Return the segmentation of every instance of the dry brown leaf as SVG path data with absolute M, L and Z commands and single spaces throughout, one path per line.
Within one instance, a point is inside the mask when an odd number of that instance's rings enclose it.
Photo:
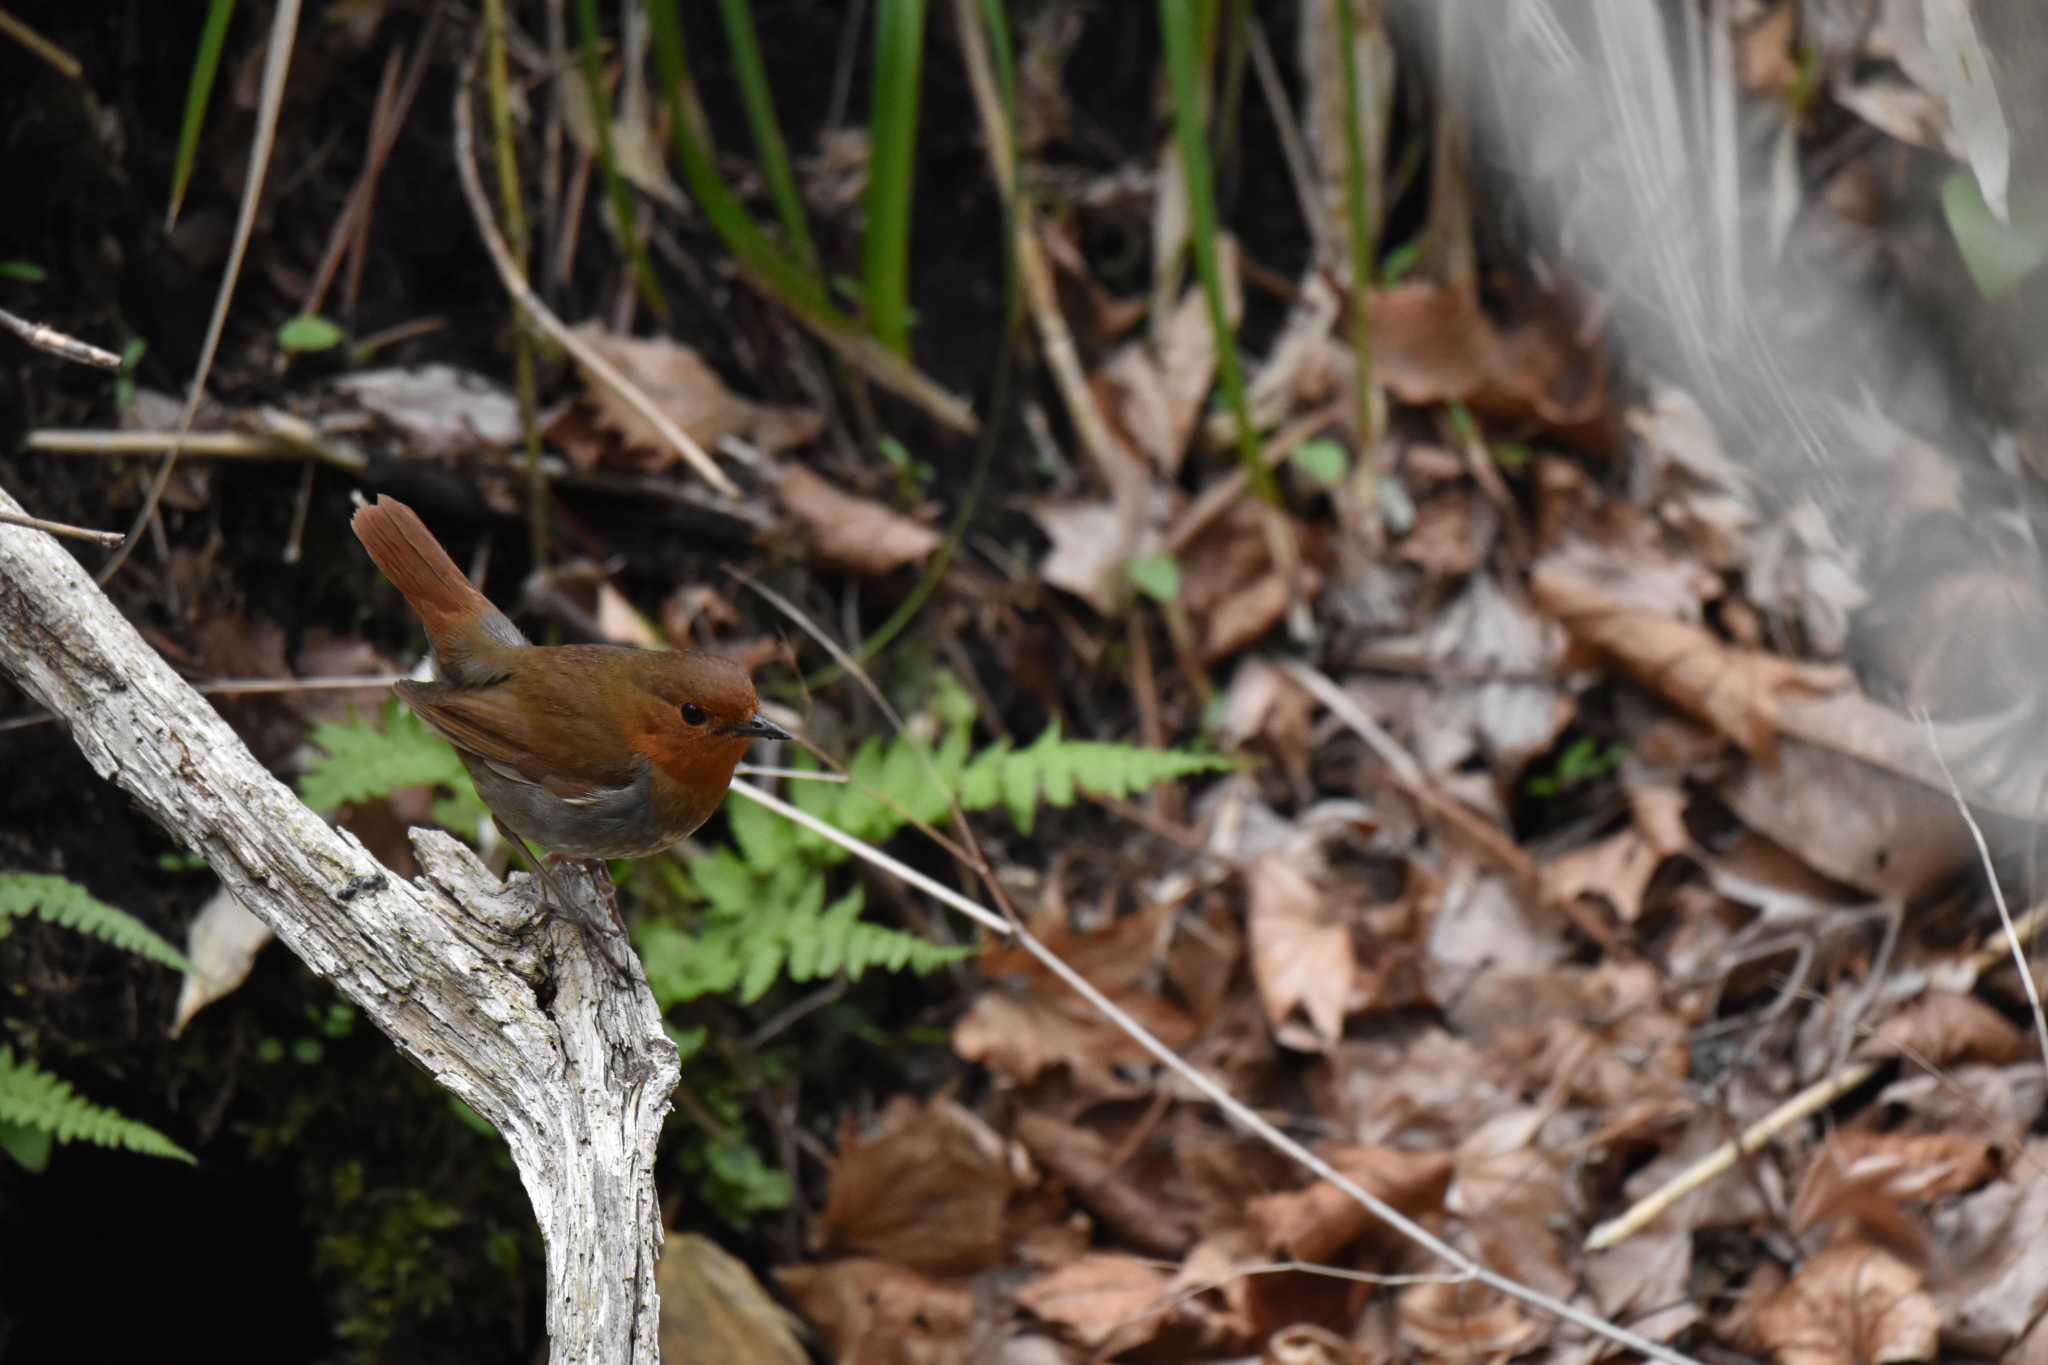
M 1808 1164 L 1791 1211 L 1793 1229 L 1802 1232 L 1833 1220 L 1856 1219 L 1877 1239 L 1900 1254 L 1915 1255 L 1925 1250 L 1925 1235 L 1902 1206 L 1926 1204 L 1973 1188 L 1994 1173 L 1992 1145 L 1985 1138 L 1959 1133 L 1925 1134 L 1837 1132 L 1815 1152 Z
M 1259 640 L 1283 620 L 1291 599 L 1285 577 L 1272 571 L 1235 590 L 1198 618 L 1204 622 L 1200 653 L 1204 663 L 1211 664 L 1222 661 Z M 1321 575 L 1312 567 L 1304 566 L 1299 587 L 1302 598 L 1310 599 L 1321 589 Z
M 1607 899 L 1622 923 L 1634 923 L 1641 914 L 1643 895 L 1663 860 L 1690 850 L 1693 842 L 1683 819 L 1687 798 L 1682 788 L 1667 784 L 1644 784 L 1627 790 L 1632 818 L 1630 826 L 1605 839 L 1563 855 L 1543 867 L 1545 895 L 1562 901 L 1588 895 Z
M 1297 1324 L 1281 1329 L 1268 1339 L 1260 1365 L 1381 1365 L 1383 1357 L 1324 1328 L 1309 1324 Z
M 1229 684 L 1218 729 L 1220 742 L 1228 750 L 1255 743 L 1278 760 L 1300 791 L 1312 790 L 1309 784 L 1310 733 L 1315 704 L 1308 693 L 1274 665 L 1257 658 L 1239 665 Z
M 1260 1247 L 1269 1255 L 1324 1263 L 1381 1225 L 1378 1219 L 1347 1193 L 1328 1183 L 1318 1182 L 1300 1190 L 1253 1198 L 1245 1213 Z M 1453 1169 L 1451 1157 L 1445 1152 L 1412 1152 L 1380 1147 L 1346 1146 L 1326 1149 L 1319 1154 L 1335 1168 L 1370 1193 L 1420 1223 L 1441 1206 Z
M 1665 1219 L 1611 1249 L 1585 1257 L 1586 1282 L 1604 1318 L 1623 1324 L 1654 1341 L 1669 1341 L 1704 1317 L 1693 1280 L 1693 1230 Z
M 1594 896 L 1607 900 L 1622 923 L 1634 923 L 1641 913 L 1643 895 L 1665 855 L 1652 847 L 1639 831 L 1630 828 L 1559 857 L 1546 865 L 1543 874 L 1545 896 L 1568 902 L 1582 896 Z
M 799 464 L 787 467 L 777 482 L 777 497 L 796 523 L 814 556 L 825 566 L 876 578 L 925 559 L 945 540 L 938 531 L 873 500 L 849 494 Z
M 1131 595 L 1126 566 L 1137 545 L 1137 538 L 1114 503 L 1041 498 L 1030 505 L 1031 514 L 1052 543 L 1040 567 L 1040 575 L 1048 585 L 1079 596 L 1105 618 L 1118 615 Z
M 210 897 L 187 929 L 185 953 L 196 969 L 183 977 L 170 1031 L 175 1038 L 201 1009 L 233 992 L 246 980 L 261 949 L 275 937 L 271 928 L 247 910 L 224 885 Z
M 448 458 L 507 449 L 519 440 L 523 430 L 517 401 L 511 394 L 477 374 L 448 365 L 433 364 L 416 367 L 364 371 L 336 378 L 332 387 L 393 427 L 403 441 L 406 455 L 413 458 Z
M 1148 458 L 1158 472 L 1169 478 L 1177 476 L 1215 374 L 1216 354 L 1204 293 L 1191 287 L 1155 336 L 1126 342 L 1104 367 L 1096 382 L 1110 412 L 1114 414 L 1135 448 Z
M 292 666 L 297 677 L 387 676 L 403 672 L 396 661 L 361 639 L 338 636 L 324 627 L 316 626 L 307 630 Z M 378 711 L 390 695 L 386 686 L 378 685 L 357 690 L 339 689 L 304 692 L 291 697 L 295 708 L 308 719 L 345 723 L 352 713 L 369 715 Z
M 1370 1143 L 1420 1149 L 1449 1146 L 1496 1115 L 1519 1103 L 1516 1094 L 1489 1074 L 1479 1049 L 1442 1028 L 1431 1026 L 1409 1037 L 1345 1043 L 1318 1066 L 1317 1077 L 1317 1111 L 1334 1115 L 1344 1131 Z
M 1970 996 L 1943 992 L 1931 992 L 1879 1026 L 1876 1037 L 1858 1049 L 1859 1055 L 1876 1057 L 1901 1056 L 1918 1066 L 1939 1068 L 1962 1063 L 2004 1064 L 2016 1061 L 2029 1049 L 2028 1037 L 1997 1011 Z
M 967 1274 L 1001 1262 L 1005 1252 L 1004 1217 L 1012 1192 L 1021 1181 L 1001 1139 L 973 1114 L 949 1100 L 937 1099 L 924 1106 L 900 1096 L 862 1133 L 850 1119 L 843 1124 L 828 1197 L 812 1235 L 818 1250 L 864 1252 L 932 1275 Z
M 1396 561 L 1416 566 L 1430 583 L 1460 578 L 1477 568 L 1490 548 L 1499 526 L 1499 515 L 1493 504 L 1468 487 L 1456 487 L 1430 498 L 1419 506 L 1413 527 L 1394 547 Z
M 1783 95 L 1801 80 L 1800 54 L 1794 51 L 1799 5 L 1790 0 L 1782 0 L 1775 9 L 1740 35 L 1736 45 L 1736 66 L 1741 85 L 1755 94 L 1774 99 Z
M 1168 1273 L 1134 1257 L 1096 1252 L 1040 1277 L 1017 1291 L 1018 1304 L 1039 1318 L 1058 1327 L 1103 1358 L 1152 1342 L 1178 1312 L 1168 1291 Z
M 836 1365 L 968 1365 L 974 1322 L 974 1297 L 968 1288 L 936 1282 L 905 1268 L 880 1260 L 860 1258 L 777 1269 L 776 1280 L 806 1319 L 818 1327 Z
M 1532 573 L 1531 588 L 1536 604 L 1561 622 L 1577 640 L 1614 658 L 1638 681 L 1710 724 L 1750 754 L 1768 763 L 1775 757 L 1780 707 L 1849 687 L 1852 676 L 1840 666 L 1811 664 L 1729 647 L 1702 628 L 1651 613 L 1619 607 L 1609 592 L 1551 559 L 1539 564 Z
M 767 1295 L 746 1265 L 703 1236 L 670 1231 L 655 1270 L 661 1303 L 660 1354 L 664 1365 L 726 1365 L 737 1360 L 767 1365 L 805 1365 L 809 1358 L 799 1339 L 796 1318 Z
M 1401 401 L 1419 406 L 1456 401 L 1482 416 L 1536 424 L 1596 450 L 1613 449 L 1616 424 L 1608 407 L 1605 355 L 1578 339 L 1576 325 L 1554 301 L 1540 301 L 1529 319 L 1500 329 L 1486 316 L 1472 292 L 1451 286 L 1416 281 L 1376 292 L 1371 302 L 1374 379 Z
M 990 984 L 955 1026 L 952 1046 L 964 1060 L 982 1063 L 1019 1084 L 1029 1082 L 1053 1067 L 1065 1066 L 1083 1094 L 1124 1097 L 1147 1090 L 1121 1073 L 1127 1070 L 1148 1073 L 1156 1063 L 1149 1053 L 1020 949 L 995 947 L 984 954 L 981 973 Z M 1152 983 L 1170 909 L 1163 905 L 1143 913 L 1125 916 L 1094 932 L 1076 932 L 1061 921 L 1041 930 L 1041 936 L 1058 955 L 1171 1047 L 1184 1046 L 1199 1029 L 1195 1019 L 1160 997 Z
M 2041 1360 L 2041 1355 L 2005 1354 L 2024 1333 L 2037 1351 L 2045 1344 L 2038 1325 L 2048 1313 L 2048 1239 L 2040 1235 L 2048 1222 L 2048 1182 L 2039 1174 L 2048 1167 L 2048 1142 L 2030 1140 L 2012 1165 L 2016 1178 L 1995 1183 L 1936 1214 L 1933 1228 L 1942 1252 L 1933 1270 L 1935 1296 L 1943 1312 L 1944 1343 L 1955 1353 L 2010 1360 Z
M 1567 1297 L 1576 1285 L 1576 1264 L 1567 1235 L 1575 1223 L 1566 1156 L 1540 1146 L 1540 1133 L 1548 1112 L 1532 1106 L 1497 1114 L 1457 1145 L 1455 1175 L 1444 1197 L 1444 1208 L 1464 1222 L 1479 1258 L 1496 1271 L 1548 1293 Z
M 1570 951 L 1564 917 L 1548 911 L 1506 877 L 1461 875 L 1445 887 L 1430 926 L 1422 964 L 1425 988 L 1430 998 L 1455 1011 L 1462 1033 L 1481 1029 L 1487 1005 L 1473 993 L 1486 990 L 1489 977 L 1540 972 L 1563 960 Z
M 1028 1111 L 1017 1116 L 1014 1133 L 1047 1175 L 1070 1188 L 1075 1198 L 1134 1247 L 1151 1255 L 1178 1257 L 1195 1238 L 1190 1209 L 1182 1202 L 1170 1200 L 1158 1181 L 1140 1178 L 1105 1137 L 1042 1113 Z
M 1326 1050 L 1342 1036 L 1344 1016 L 1358 976 L 1349 916 L 1332 904 L 1297 861 L 1276 853 L 1259 858 L 1246 872 L 1250 898 L 1248 925 L 1253 973 L 1269 1026 L 1281 1043 L 1310 1050 Z M 1300 1008 L 1310 1027 L 1307 1037 L 1287 1026 L 1295 1010 Z
M 1450 1283 L 1426 1283 L 1412 1286 L 1401 1292 L 1398 1312 L 1402 1339 L 1425 1359 L 1464 1362 L 1480 1360 L 1505 1361 L 1531 1348 L 1546 1335 L 1546 1325 L 1532 1319 L 1516 1302 L 1490 1287 L 1469 1281 Z
M 1905 1073 L 1882 1090 L 1871 1103 L 1879 1111 L 1891 1106 L 1911 1112 L 1915 1128 L 1925 1132 L 1959 1127 L 2002 1135 L 2024 1132 L 2048 1103 L 2048 1080 L 2037 1060 L 2022 1059 L 2019 1063 L 2002 1066 L 1967 1064 L 1944 1068 L 1939 1075 L 1913 1069 Z
M 1930 1361 L 1938 1358 L 1940 1314 L 1918 1271 L 1884 1251 L 1866 1244 L 1848 1243 L 1828 1248 L 1807 1262 L 1759 1315 L 1758 1333 L 1781 1365 L 1887 1365 L 1892 1362 Z
M 645 392 L 649 399 L 700 445 L 711 451 L 728 435 L 750 439 L 764 454 L 773 455 L 813 440 L 823 423 L 815 412 L 757 403 L 734 394 L 693 349 L 672 339 L 621 337 L 593 324 L 582 324 L 573 330 L 601 356 Z M 681 457 L 652 425 L 607 385 L 586 374 L 587 399 L 601 426 L 618 438 L 621 447 L 614 462 L 649 471 L 664 469 Z M 588 467 L 606 459 L 606 454 L 579 442 L 563 446 L 572 459 Z

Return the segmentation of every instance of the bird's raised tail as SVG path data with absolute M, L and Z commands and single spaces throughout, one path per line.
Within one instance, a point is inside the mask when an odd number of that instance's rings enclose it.
M 458 684 L 481 685 L 500 676 L 496 655 L 506 647 L 527 644 L 522 634 L 489 600 L 470 583 L 424 523 L 406 504 L 386 496 L 356 510 L 351 527 L 381 571 L 396 586 L 421 618 L 443 676 Z

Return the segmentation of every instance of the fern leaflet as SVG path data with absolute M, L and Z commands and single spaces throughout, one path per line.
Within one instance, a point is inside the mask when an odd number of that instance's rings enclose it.
M 196 1158 L 156 1130 L 78 1096 L 68 1083 L 26 1061 L 17 1061 L 9 1049 L 0 1046 L 0 1123 L 50 1134 L 57 1142 L 86 1141 L 109 1147 L 122 1147 L 138 1153 L 193 1163 Z
M 104 941 L 126 951 L 185 973 L 195 972 L 193 964 L 171 944 L 131 914 L 96 899 L 82 887 L 62 877 L 42 874 L 0 873 L 0 933 L 5 933 L 7 919 L 34 913 L 42 919 Z

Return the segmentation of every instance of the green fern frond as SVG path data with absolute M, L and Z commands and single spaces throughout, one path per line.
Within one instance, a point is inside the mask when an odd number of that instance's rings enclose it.
M 1064 740 L 1053 725 L 1030 746 L 1019 751 L 1001 743 L 981 752 L 960 776 L 959 801 L 966 810 L 984 810 L 1003 804 L 1022 833 L 1031 834 L 1040 804 L 1062 808 L 1072 805 L 1078 793 L 1117 800 L 1169 780 L 1232 769 L 1234 761 L 1223 755 L 1182 750 L 1156 750 L 1121 744 Z
M 487 812 L 453 748 L 432 733 L 413 713 L 393 703 L 385 711 L 381 728 L 366 717 L 354 717 L 345 724 L 321 723 L 314 726 L 309 738 L 323 753 L 298 780 L 298 793 L 310 808 L 326 814 L 344 805 L 382 799 L 399 790 L 416 787 L 445 788 L 454 795 L 434 805 L 435 819 L 450 830 L 471 838 Z
M 75 883 L 61 877 L 42 874 L 0 873 L 0 934 L 5 932 L 7 919 L 33 913 L 47 921 L 102 940 L 114 946 L 182 972 L 195 972 L 193 964 L 165 939 L 130 914 L 98 900 Z
M 17 1061 L 9 1049 L 0 1046 L 0 1123 L 28 1130 L 49 1133 L 57 1142 L 88 1141 L 104 1146 L 125 1148 L 142 1154 L 194 1163 L 196 1158 L 156 1130 L 78 1096 L 68 1083 L 26 1061 Z
M 913 934 L 862 921 L 863 896 L 858 887 L 826 907 L 824 869 L 809 867 L 793 890 L 785 876 L 757 877 L 727 850 L 693 861 L 690 875 L 701 889 L 714 884 L 721 899 L 695 933 L 671 924 L 647 924 L 637 931 L 638 947 L 655 995 L 663 1009 L 708 995 L 731 994 L 741 1004 L 755 1003 L 782 978 L 801 983 L 841 974 L 855 980 L 871 969 L 910 970 L 922 975 L 972 955 L 975 949 L 934 944 Z

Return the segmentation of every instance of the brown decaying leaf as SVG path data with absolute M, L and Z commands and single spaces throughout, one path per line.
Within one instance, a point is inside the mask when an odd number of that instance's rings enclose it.
M 724 1365 L 743 1360 L 753 1365 L 804 1365 L 809 1358 L 801 1345 L 793 1316 L 767 1295 L 746 1265 L 703 1236 L 670 1231 L 655 1271 L 661 1300 L 660 1349 L 663 1365 Z
M 1349 918 L 1325 896 L 1296 860 L 1274 853 L 1259 859 L 1245 872 L 1251 899 L 1248 920 L 1252 967 L 1269 1025 L 1281 1042 L 1314 1050 L 1330 1048 L 1342 1034 L 1343 1018 L 1358 974 Z M 1306 1016 L 1310 1032 L 1305 1039 L 1286 1025 L 1297 1008 Z
M 1740 35 L 1736 44 L 1736 67 L 1741 84 L 1754 94 L 1774 99 L 1790 91 L 1800 78 L 1800 58 L 1793 48 L 1800 6 L 1792 0 L 1781 0 L 1776 7 Z
M 708 450 L 730 435 L 749 439 L 765 454 L 773 455 L 810 441 L 822 428 L 822 418 L 815 412 L 757 403 L 734 395 L 693 349 L 672 339 L 621 337 L 591 323 L 573 329 L 605 359 L 645 392 L 675 423 Z M 648 471 L 666 468 L 680 457 L 643 417 L 624 402 L 608 385 L 587 378 L 587 401 L 600 426 L 620 442 L 616 454 L 586 440 L 563 439 L 562 446 L 571 461 L 587 469 L 601 462 L 621 464 Z
M 777 496 L 798 527 L 815 558 L 823 565 L 867 576 L 882 576 L 906 565 L 923 561 L 944 542 L 939 531 L 872 500 L 849 494 L 799 464 L 787 467 L 776 484 Z
M 1908 1205 L 1923 1205 L 1960 1193 L 1982 1183 L 1996 1168 L 1990 1142 L 1982 1137 L 1960 1133 L 1925 1134 L 1838 1132 L 1812 1154 L 1791 1211 L 1792 1226 L 1800 1233 L 1831 1221 L 1856 1220 L 1873 1240 L 1912 1260 L 1924 1256 L 1925 1234 L 1904 1208 Z
M 1611 1249 L 1586 1256 L 1585 1277 L 1601 1312 L 1608 1320 L 1628 1323 L 1631 1329 L 1655 1341 L 1669 1341 L 1705 1316 L 1693 1280 L 1693 1231 L 1669 1219 Z
M 1536 565 L 1530 586 L 1537 605 L 1564 624 L 1577 640 L 1615 659 L 1640 682 L 1711 725 L 1750 754 L 1767 763 L 1775 757 L 1780 707 L 1787 703 L 1821 696 L 1848 688 L 1852 676 L 1840 666 L 1810 664 L 1726 646 L 1704 629 L 1651 613 L 1618 607 L 1611 593 L 1552 558 Z
M 1191 1209 L 1171 1198 L 1156 1182 L 1135 1178 L 1107 1139 L 1089 1130 L 1060 1120 L 1048 1114 L 1026 1111 L 1017 1117 L 1016 1136 L 1047 1174 L 1070 1188 L 1075 1198 L 1138 1250 L 1158 1256 L 1180 1256 L 1194 1239 Z
M 1931 1361 L 1938 1358 L 1940 1313 L 1918 1270 L 1871 1244 L 1853 1243 L 1833 1245 L 1809 1260 L 1758 1316 L 1757 1333 L 1781 1365 L 1885 1365 L 1889 1362 Z
M 1269 1255 L 1311 1262 L 1327 1262 L 1381 1224 L 1347 1193 L 1320 1181 L 1300 1190 L 1251 1199 L 1245 1214 L 1261 1248 Z M 1440 1208 L 1453 1171 L 1452 1157 L 1443 1151 L 1412 1152 L 1383 1147 L 1347 1146 L 1326 1149 L 1319 1154 L 1340 1172 L 1383 1201 L 1419 1222 Z
M 1118 616 L 1131 595 L 1127 574 L 1128 553 L 1139 549 L 1135 543 L 1128 552 L 1124 546 L 1131 540 L 1118 507 L 1111 502 L 1040 498 L 1031 505 L 1032 516 L 1052 542 L 1039 571 L 1046 584 L 1079 596 L 1104 617 Z
M 201 1009 L 233 992 L 247 979 L 259 951 L 275 937 L 270 928 L 246 909 L 224 886 L 214 893 L 188 927 L 185 952 L 197 971 L 183 976 L 170 1033 L 176 1037 Z
M 1383 1357 L 1324 1328 L 1310 1324 L 1296 1324 L 1273 1334 L 1268 1340 L 1259 1365 L 1379 1365 Z
M 1563 900 L 1589 895 L 1607 899 L 1622 923 L 1634 923 L 1641 915 L 1643 894 L 1664 859 L 1684 851 L 1692 843 L 1683 823 L 1684 792 L 1673 785 L 1633 788 L 1628 795 L 1635 819 L 1627 829 L 1550 861 L 1543 869 L 1545 895 Z
M 1019 1084 L 1032 1081 L 1053 1067 L 1066 1067 L 1084 1094 L 1116 1098 L 1145 1092 L 1146 1087 L 1119 1074 L 1125 1069 L 1149 1072 L 1153 1057 L 1020 949 L 998 948 L 985 953 L 981 972 L 992 988 L 983 992 L 953 1029 L 953 1047 L 963 1059 L 984 1064 Z M 1119 919 L 1095 932 L 1077 932 L 1060 922 L 1040 931 L 1048 946 L 1171 1047 L 1185 1046 L 1197 1033 L 1197 1021 L 1161 997 L 1150 982 L 1170 913 L 1164 905 Z
M 1401 401 L 1419 406 L 1458 401 L 1480 416 L 1537 425 L 1601 453 L 1616 449 L 1618 425 L 1608 403 L 1605 355 L 1578 340 L 1575 323 L 1555 300 L 1540 300 L 1527 319 L 1501 328 L 1485 315 L 1472 291 L 1428 282 L 1413 282 L 1375 292 L 1371 302 L 1374 379 Z
M 2048 1312 L 2048 1240 L 2041 1233 L 2048 1220 L 2048 1142 L 2030 1139 L 2011 1163 L 2014 1178 L 2000 1181 L 1964 1198 L 1952 1209 L 1937 1210 L 1933 1220 L 1934 1237 L 1942 1252 L 1930 1272 L 1936 1298 L 1943 1312 L 1943 1341 L 1953 1352 L 2034 1363 L 2047 1358 L 2040 1323 Z M 2023 1334 L 2029 1339 L 2015 1354 L 2003 1355 Z
M 1203 291 L 1191 287 L 1154 337 L 1135 339 L 1124 344 L 1097 375 L 1094 381 L 1106 412 L 1118 421 L 1131 444 L 1149 459 L 1157 471 L 1168 479 L 1177 476 L 1215 373 L 1217 355 Z
M 1526 1285 L 1562 1297 L 1574 1291 L 1577 1271 L 1566 1240 L 1577 1221 L 1573 1207 L 1576 1185 L 1568 1177 L 1569 1158 L 1544 1146 L 1541 1135 L 1548 1111 L 1525 1106 L 1496 1116 L 1458 1143 L 1453 1180 L 1444 1197 L 1444 1209 L 1462 1221 L 1476 1253 L 1486 1265 Z
M 1273 513 L 1246 498 L 1204 529 L 1181 554 L 1183 577 L 1180 601 L 1201 630 L 1201 654 L 1205 664 L 1231 657 L 1273 629 L 1283 619 L 1290 599 L 1286 580 L 1273 561 L 1267 519 Z M 1298 523 L 1286 528 L 1302 551 L 1297 590 L 1308 599 L 1320 590 L 1323 579 L 1317 564 L 1317 539 Z
M 908 1269 L 880 1260 L 856 1258 L 822 1264 L 784 1267 L 776 1271 L 776 1280 L 804 1317 L 818 1327 L 837 1365 L 969 1365 L 974 1321 L 974 1297 L 967 1287 L 940 1283 Z
M 1963 1063 L 2005 1064 L 2016 1061 L 2029 1049 L 2028 1037 L 1997 1011 L 1970 996 L 1944 992 L 1931 992 L 1879 1026 L 1876 1037 L 1857 1050 L 1861 1056 L 1903 1056 L 1917 1066 L 1942 1067 Z
M 332 387 L 395 428 L 408 458 L 448 458 L 493 452 L 508 448 L 520 439 L 522 428 L 517 400 L 508 392 L 479 375 L 447 365 L 432 365 L 364 371 L 334 379 Z
M 1004 1217 L 1012 1190 L 1021 1182 L 1002 1141 L 976 1116 L 950 1100 L 936 1099 L 925 1105 L 899 1096 L 863 1132 L 849 1119 L 843 1124 L 828 1197 L 812 1233 L 818 1250 L 865 1252 L 931 1275 L 968 1274 L 1000 1262 L 1005 1254 Z
M 1026 1284 L 1017 1294 L 1018 1304 L 1046 1322 L 1056 1325 L 1103 1358 L 1153 1341 L 1178 1311 L 1168 1290 L 1169 1273 L 1135 1257 L 1095 1252 Z
M 1546 1335 L 1547 1326 L 1531 1318 L 1514 1300 L 1482 1284 L 1468 1282 L 1416 1284 L 1402 1291 L 1399 1302 L 1399 1321 L 1402 1340 L 1426 1359 L 1450 1361 L 1507 1360 L 1531 1348 Z

